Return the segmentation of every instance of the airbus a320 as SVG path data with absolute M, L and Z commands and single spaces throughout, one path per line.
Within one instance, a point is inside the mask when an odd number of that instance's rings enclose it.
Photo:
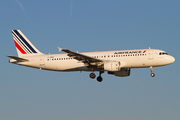
M 81 52 L 83 53 L 76 52 L 66 49 L 62 49 L 58 47 L 59 51 L 62 51 L 66 53 L 56 54 L 44 54 L 39 51 L 30 41 L 20 30 L 12 30 L 12 33 L 14 41 L 18 55 L 18 57 L 8 55 L 11 59 L 8 61 L 11 63 L 29 67 L 41 69 L 45 70 L 58 71 L 87 71 L 91 72 L 89 76 L 91 77 L 89 78 L 95 79 L 96 78 L 95 71 L 99 71 L 99 75 L 97 78 L 98 83 L 103 81 L 101 74 L 107 71 L 108 74 L 113 75 L 120 77 L 125 77 L 130 75 L 130 72 L 131 68 L 150 68 L 151 72 L 151 76 L 153 77 L 156 75 L 152 72 L 154 67 L 164 66 L 173 63 L 176 59 L 172 56 L 167 54 L 165 51 L 157 49 L 145 49 L 123 50 L 108 51 L 92 52 Z

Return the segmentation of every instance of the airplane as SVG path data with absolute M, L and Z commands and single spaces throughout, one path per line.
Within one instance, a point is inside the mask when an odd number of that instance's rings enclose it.
M 39 51 L 30 41 L 20 30 L 12 30 L 12 33 L 17 52 L 18 56 L 18 57 L 8 55 L 7 57 L 11 58 L 9 61 L 9 63 L 40 69 L 54 71 L 62 71 L 66 72 L 73 71 L 87 71 L 91 72 L 89 76 L 91 77 L 89 78 L 95 79 L 96 78 L 95 71 L 99 71 L 99 75 L 97 78 L 98 83 L 103 81 L 101 74 L 107 71 L 108 74 L 113 75 L 120 77 L 125 77 L 130 76 L 130 72 L 131 68 L 150 68 L 151 72 L 151 76 L 154 77 L 155 75 L 153 72 L 153 68 L 156 67 L 168 65 L 174 62 L 175 58 L 172 56 L 167 54 L 165 51 L 157 49 L 145 49 L 123 50 L 108 51 L 90 52 L 83 52 L 81 53 L 72 51 L 67 49 L 63 49 L 58 47 L 60 53 L 60 51 L 62 51 L 66 53 L 56 54 L 44 54 Z

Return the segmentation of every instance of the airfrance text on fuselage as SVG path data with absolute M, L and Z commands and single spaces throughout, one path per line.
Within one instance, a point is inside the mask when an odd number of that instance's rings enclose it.
M 113 54 L 129 54 L 140 53 L 138 54 L 143 53 L 145 52 L 140 51 L 130 51 L 128 52 L 116 52 Z

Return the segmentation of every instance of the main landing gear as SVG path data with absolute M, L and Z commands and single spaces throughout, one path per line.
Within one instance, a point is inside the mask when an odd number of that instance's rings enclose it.
M 153 67 L 151 66 L 150 65 L 151 75 L 153 78 L 155 75 L 153 72 Z
M 98 82 L 102 82 L 103 80 L 103 78 L 101 76 L 102 73 L 104 73 L 104 71 L 100 71 L 99 73 L 99 77 L 98 75 L 97 80 Z M 90 78 L 94 79 L 96 76 L 93 71 L 89 76 L 90 76 Z
M 96 76 L 93 71 L 89 76 L 90 76 L 90 78 L 94 79 Z

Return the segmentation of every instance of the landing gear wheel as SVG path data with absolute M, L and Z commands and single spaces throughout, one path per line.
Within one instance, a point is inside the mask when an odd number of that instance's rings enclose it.
M 153 72 L 153 66 L 150 66 L 151 74 L 152 77 L 156 76 L 155 75 Z
M 153 73 L 151 73 L 151 76 L 154 77 L 156 75 Z
M 92 73 L 88 76 L 90 76 L 90 78 L 94 79 L 96 76 L 94 73 Z
M 98 76 L 97 79 L 98 82 L 102 82 L 103 80 L 104 79 L 100 76 Z

